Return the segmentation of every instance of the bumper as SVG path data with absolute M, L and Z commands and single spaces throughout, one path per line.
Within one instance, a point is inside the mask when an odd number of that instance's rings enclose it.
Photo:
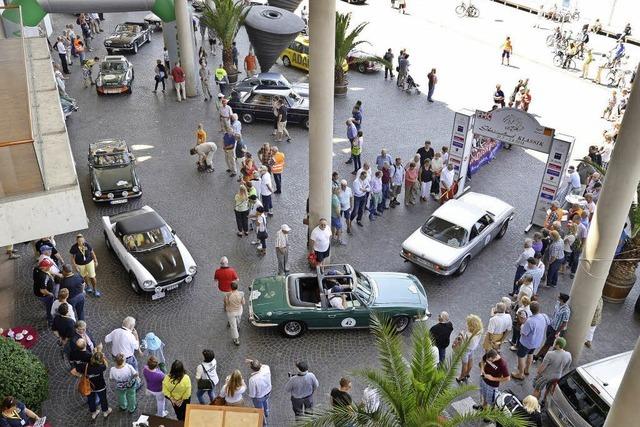
M 100 86 L 96 86 L 96 90 L 98 94 L 117 94 L 126 93 L 128 92 L 130 88 L 129 86 L 113 87 Z
M 417 317 L 413 320 L 417 322 L 422 322 L 426 321 L 430 318 L 432 314 L 430 312 L 425 312 L 427 313 L 423 316 L 421 317 Z
M 275 327 L 279 325 L 276 323 L 268 323 L 258 322 L 256 319 L 251 302 L 249 304 L 249 321 L 253 326 L 260 327 Z M 250 293 L 251 292 L 251 288 L 249 288 Z
M 123 204 L 128 203 L 129 199 L 133 199 L 138 198 L 142 196 L 142 192 L 140 191 L 136 193 L 130 194 L 126 197 L 118 196 L 120 197 L 109 198 L 105 195 L 98 197 L 92 196 L 92 200 L 96 203 L 103 204 L 109 204 L 114 205 L 119 204 Z
M 439 266 L 420 257 L 410 252 L 405 250 L 401 250 L 400 255 L 405 260 L 417 265 L 430 271 L 436 274 L 443 276 L 449 276 L 454 274 L 457 270 L 460 261 L 456 261 L 452 266 L 447 267 L 447 269 L 440 268 Z
M 123 51 L 132 52 L 133 50 L 133 44 L 129 47 L 117 46 L 109 45 L 105 45 L 105 49 L 107 49 L 112 52 L 116 52 Z
M 152 300 L 160 299 L 166 296 L 166 292 L 177 289 L 182 283 L 190 283 L 193 281 L 195 275 L 188 275 L 177 280 L 172 282 L 156 286 L 152 288 L 146 288 L 142 290 L 148 293 L 152 293 Z

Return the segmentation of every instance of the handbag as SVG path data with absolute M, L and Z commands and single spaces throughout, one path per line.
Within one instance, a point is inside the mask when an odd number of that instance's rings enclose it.
M 195 147 L 191 147 L 189 151 L 190 155 L 194 155 L 198 152 L 196 152 L 196 148 Z
M 258 240 L 266 240 L 268 237 L 268 233 L 265 231 L 259 231 L 258 230 L 257 235 Z
M 85 366 L 84 374 L 83 374 L 78 383 L 77 389 L 80 394 L 85 397 L 91 395 L 92 391 L 91 383 L 87 374 L 88 366 L 88 362 Z
M 126 384 L 125 387 L 127 389 L 135 387 L 136 389 L 139 387 L 140 383 L 140 378 L 136 375 L 129 379 Z
M 460 332 L 456 337 L 453 342 L 452 347 L 453 349 L 457 349 L 462 343 L 464 339 L 464 337 L 463 332 Z
M 213 390 L 214 385 L 206 369 L 202 363 L 201 365 L 203 370 L 208 379 L 201 378 L 197 380 L 197 386 L 198 390 L 205 390 L 203 391 Z

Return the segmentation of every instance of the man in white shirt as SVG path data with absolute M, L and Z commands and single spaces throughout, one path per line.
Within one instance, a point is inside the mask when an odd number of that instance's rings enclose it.
M 60 36 L 59 36 L 54 46 L 58 53 L 60 58 L 61 65 L 63 69 L 64 74 L 70 74 L 68 67 L 67 58 L 67 51 L 62 37 Z
M 391 196 L 390 207 L 394 208 L 400 204 L 397 199 L 402 190 L 402 186 L 404 182 L 405 170 L 400 157 L 395 158 L 395 164 L 391 166 Z
M 453 189 L 455 173 L 452 163 L 448 163 L 446 167 L 442 170 L 440 178 L 440 190 L 441 188 L 440 203 L 442 204 L 449 200 L 454 198 L 455 194 L 454 195 Z
M 262 364 L 257 359 L 245 359 L 252 371 L 252 372 L 248 380 L 248 385 L 247 394 L 252 400 L 254 407 L 263 409 L 264 417 L 263 426 L 267 426 L 267 420 L 269 416 L 269 402 L 270 394 L 272 389 L 270 369 L 268 365 Z
M 532 248 L 533 240 L 529 238 L 524 240 L 524 249 L 521 253 L 516 261 L 516 265 L 517 269 L 514 277 L 512 293 L 508 294 L 513 297 L 518 291 L 518 287 L 517 283 L 520 278 L 524 274 L 528 259 L 532 258 L 535 254 L 535 250 Z
M 338 197 L 340 201 L 340 205 L 341 213 L 344 217 L 347 225 L 347 233 L 351 235 L 351 211 L 353 204 L 353 193 L 346 180 L 340 180 L 340 190 L 338 194 Z
M 288 235 L 291 229 L 287 224 L 283 224 L 276 234 L 275 245 L 276 252 L 278 264 L 278 275 L 284 275 L 289 272 L 288 265 L 288 250 L 289 246 L 288 241 Z
M 198 162 L 198 167 L 207 172 L 213 172 L 214 170 L 212 164 L 214 155 L 217 150 L 217 145 L 213 142 L 205 142 L 198 145 L 194 148 L 199 157 Z
M 493 348 L 497 350 L 505 339 L 512 328 L 512 320 L 510 315 L 506 313 L 506 307 L 504 303 L 501 302 L 497 304 L 496 303 L 495 312 L 488 322 L 487 331 L 483 345 L 484 350 L 487 351 Z
M 271 176 L 266 166 L 260 166 L 260 187 L 259 191 L 261 196 L 262 203 L 267 215 L 272 216 L 272 200 L 273 186 Z
M 528 275 L 532 277 L 533 281 L 533 295 L 537 295 L 537 291 L 539 286 L 545 270 L 544 263 L 534 257 L 530 257 L 527 261 L 527 266 L 525 267 L 525 271 L 523 275 Z
M 127 363 L 133 366 L 138 371 L 138 365 L 135 356 L 136 351 L 140 352 L 139 339 L 135 326 L 136 321 L 134 317 L 128 316 L 123 320 L 122 327 L 114 330 L 105 337 L 105 343 L 111 343 L 111 353 L 114 359 L 119 354 L 123 354 Z
M 221 124 L 224 131 L 230 130 L 232 129 L 230 121 L 233 113 L 232 108 L 228 104 L 228 100 L 225 98 L 221 98 L 221 106 L 219 110 L 219 115 Z
M 354 181 L 353 186 L 354 205 L 350 217 L 351 222 L 357 215 L 357 224 L 362 227 L 363 225 L 361 221 L 366 205 L 367 196 L 370 189 L 369 181 L 367 178 L 367 171 L 363 171 L 359 173 L 358 178 Z
M 321 265 L 325 265 L 325 260 L 330 256 L 330 249 L 331 231 L 325 218 L 321 218 L 317 227 L 315 227 L 311 233 L 310 238 L 317 262 Z
M 574 166 L 569 166 L 567 173 L 568 182 L 567 185 L 570 193 L 572 194 L 579 195 L 581 192 L 581 186 L 580 177 Z

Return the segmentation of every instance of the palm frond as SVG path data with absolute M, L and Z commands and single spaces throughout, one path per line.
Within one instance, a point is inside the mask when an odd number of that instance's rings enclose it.
M 387 407 L 399 420 L 403 418 L 406 411 L 406 403 L 407 395 L 413 392 L 411 390 L 407 390 L 403 393 L 398 391 L 395 383 L 384 374 L 377 370 L 367 369 L 368 370 L 355 371 L 354 374 L 363 379 L 370 386 L 374 387 L 378 392 L 381 400 Z
M 344 79 L 344 72 L 342 68 L 343 64 L 346 60 L 350 51 L 356 47 L 364 43 L 370 43 L 364 40 L 357 40 L 362 32 L 369 23 L 365 22 L 359 24 L 351 29 L 349 28 L 351 23 L 351 13 L 343 14 L 336 11 L 335 48 L 334 65 L 336 82 L 342 82 Z
M 322 427 L 347 426 L 370 427 L 397 427 L 394 419 L 387 416 L 382 411 L 378 411 L 371 413 L 366 411 L 362 405 L 357 405 L 353 404 L 348 406 L 317 407 L 314 414 L 306 415 L 302 417 L 296 422 L 296 426 L 301 427 Z
M 512 415 L 510 416 L 498 409 L 490 408 L 486 408 L 479 411 L 471 410 L 462 414 L 458 414 L 450 418 L 442 424 L 442 427 L 455 427 L 476 421 L 486 419 L 500 424 L 504 427 L 526 427 L 528 424 L 524 418 L 517 414 Z
M 205 2 L 205 6 L 199 22 L 214 31 L 223 48 L 223 58 L 224 66 L 227 71 L 233 71 L 234 67 L 231 53 L 232 49 L 232 44 L 235 39 L 240 28 L 243 25 L 251 6 L 245 6 L 243 2 L 237 2 L 233 0 L 213 0 L 214 8 L 210 7 L 209 2 Z

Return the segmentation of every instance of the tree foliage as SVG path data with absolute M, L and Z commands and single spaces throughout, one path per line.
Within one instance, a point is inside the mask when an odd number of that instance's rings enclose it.
M 31 352 L 25 349 L 13 340 L 0 337 L 0 398 L 7 396 L 12 396 L 22 402 L 29 408 L 33 410 L 38 410 L 43 402 L 48 398 L 48 374 L 46 369 L 42 362 Z
M 200 18 L 200 25 L 204 25 L 215 33 L 217 38 L 222 45 L 223 59 L 223 66 L 228 73 L 235 73 L 237 70 L 233 62 L 232 45 L 241 26 L 243 25 L 251 6 L 245 6 L 243 1 L 225 0 L 212 0 L 214 8 L 212 8 L 209 1 L 205 1 L 205 7 Z

